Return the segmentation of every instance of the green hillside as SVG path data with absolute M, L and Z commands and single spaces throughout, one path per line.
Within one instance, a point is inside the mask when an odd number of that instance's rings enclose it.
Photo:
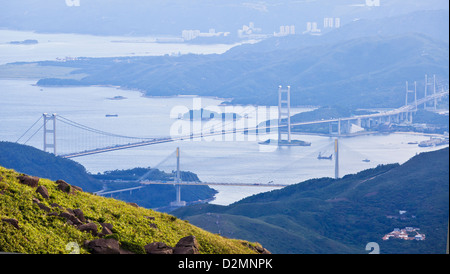
M 179 240 L 188 236 L 194 236 L 198 242 L 199 253 L 208 254 L 252 254 L 259 253 L 257 249 L 262 250 L 261 245 L 244 241 L 228 239 L 205 231 L 171 215 L 161 213 L 116 200 L 101 197 L 77 190 L 74 186 L 66 185 L 60 181 L 55 182 L 45 179 L 34 180 L 29 177 L 6 168 L 0 167 L 0 252 L 8 252 L 34 254 L 47 253 L 69 253 L 73 249 L 67 248 L 78 244 L 81 253 L 89 253 L 94 252 L 88 242 L 105 241 L 119 243 L 121 253 L 146 253 L 145 246 L 155 242 L 162 242 L 171 247 L 175 247 Z M 44 192 L 39 192 L 42 187 L 46 187 L 48 195 Z
M 54 180 L 62 179 L 71 184 L 77 185 L 87 191 L 92 192 L 100 190 L 102 186 L 101 182 L 97 180 L 87 173 L 85 167 L 80 164 L 69 159 L 62 158 L 30 146 L 9 142 L 0 142 L 0 166 L 16 170 L 28 174 L 32 174 L 36 176 L 47 178 Z
M 446 249 L 449 211 L 449 148 L 437 151 L 419 154 L 402 165 L 395 164 L 382 166 L 352 175 L 348 175 L 338 180 L 327 178 L 310 180 L 278 190 L 249 197 L 229 206 L 200 205 L 183 208 L 171 213 L 209 231 L 225 235 L 250 240 L 256 239 L 274 253 L 366 253 L 365 247 L 368 242 L 375 242 L 379 244 L 381 253 L 444 253 Z M 381 237 L 397 228 L 417 227 L 427 236 L 425 241 L 409 241 L 397 239 L 383 241 Z
M 147 174 L 147 179 L 161 180 L 166 181 L 173 181 L 173 174 L 164 172 L 156 169 L 144 168 L 137 168 L 126 170 L 116 170 L 94 175 L 87 172 L 84 166 L 72 160 L 59 157 L 30 146 L 9 142 L 0 142 L 0 166 L 18 171 L 24 173 L 53 180 L 63 179 L 69 183 L 80 187 L 84 190 L 90 192 L 95 192 L 101 190 L 103 186 L 102 180 L 112 180 L 135 181 L 145 174 Z M 129 202 L 133 202 L 143 207 L 150 208 L 155 208 L 167 206 L 176 199 L 176 189 L 171 185 L 150 185 L 132 193 L 127 192 L 115 194 L 114 198 Z M 196 186 L 192 187 L 182 187 L 182 198 L 188 203 L 211 199 L 218 192 L 207 186 Z M 138 183 L 108 183 L 108 191 L 114 190 L 142 186 Z M 197 175 L 187 171 L 182 171 L 181 176 L 184 181 L 198 181 Z

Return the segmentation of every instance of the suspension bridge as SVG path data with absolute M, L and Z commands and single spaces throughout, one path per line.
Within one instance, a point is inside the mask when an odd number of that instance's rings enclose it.
M 431 101 L 435 110 L 439 99 L 449 95 L 448 89 L 437 92 L 434 77 L 434 85 L 426 81 L 426 87 L 433 86 L 433 92 L 420 99 L 417 98 L 417 84 L 414 82 L 414 90 L 410 90 L 406 82 L 406 98 L 405 105 L 397 109 L 371 114 L 340 118 L 296 123 L 291 123 L 290 88 L 284 89 L 280 86 L 279 91 L 278 122 L 264 125 L 259 125 L 252 127 L 225 129 L 224 123 L 230 123 L 222 117 L 221 126 L 222 130 L 190 132 L 190 134 L 173 137 L 139 137 L 116 134 L 87 126 L 60 115 L 45 113 L 26 130 L 17 141 L 25 144 L 42 133 L 43 150 L 47 151 L 64 158 L 73 158 L 121 150 L 192 139 L 205 138 L 203 137 L 243 133 L 252 131 L 261 132 L 274 130 L 278 132 L 278 144 L 288 144 L 292 141 L 291 134 L 291 128 L 295 126 L 318 124 L 329 124 L 330 131 L 329 135 L 333 137 L 347 136 L 352 134 L 351 129 L 353 125 L 366 129 L 385 123 L 412 123 L 414 114 L 422 104 L 426 109 Z M 184 185 L 237 186 L 281 188 L 288 185 L 269 182 L 259 183 L 255 181 L 246 183 L 204 182 L 197 181 L 193 182 L 182 181 L 179 173 L 180 163 L 180 151 L 177 147 L 177 172 L 172 183 L 142 179 L 137 181 L 140 185 L 136 187 L 108 191 L 104 190 L 96 193 L 100 195 L 109 195 L 122 192 L 139 190 L 147 185 L 170 184 L 175 185 L 177 192 L 177 198 L 173 205 L 178 206 L 185 205 L 181 198 L 180 187 Z M 339 178 L 339 146 L 336 138 L 334 145 L 334 150 L 330 158 L 334 158 L 335 178 Z M 62 134 L 57 133 L 63 128 L 72 130 L 73 132 Z M 411 103 L 410 93 L 414 93 L 414 99 Z M 63 150 L 63 153 L 56 153 Z M 337 127 L 337 131 L 332 130 Z
M 213 136 L 252 132 L 278 132 L 278 140 L 279 144 L 291 143 L 291 128 L 297 126 L 319 124 L 329 124 L 329 136 L 351 136 L 353 126 L 365 130 L 369 130 L 384 123 L 412 123 L 414 114 L 420 105 L 427 107 L 428 102 L 432 102 L 436 110 L 437 100 L 449 95 L 449 89 L 436 92 L 436 83 L 432 93 L 421 99 L 417 99 L 417 87 L 415 82 L 415 90 L 410 90 L 407 82 L 406 89 L 406 101 L 404 106 L 391 110 L 372 114 L 314 121 L 291 123 L 290 96 L 290 87 L 283 90 L 280 86 L 279 93 L 278 120 L 265 126 L 258 125 L 251 127 L 225 129 L 225 125 L 231 121 L 225 121 L 224 114 L 218 122 L 220 129 L 214 131 L 201 129 L 195 133 L 191 128 L 190 134 L 164 137 L 143 137 L 127 136 L 108 132 L 84 125 L 60 115 L 45 113 L 24 132 L 17 141 L 26 144 L 40 133 L 43 138 L 43 150 L 47 151 L 64 158 L 73 158 L 121 150 L 185 140 L 204 138 Z M 59 133 L 59 128 L 64 126 L 67 132 L 61 137 Z M 408 100 L 410 92 L 414 94 L 414 101 Z
M 186 202 L 181 199 L 181 186 L 218 186 L 241 187 L 256 187 L 279 188 L 283 188 L 290 185 L 286 184 L 273 183 L 273 181 L 266 183 L 243 183 L 221 182 L 188 181 L 182 181 L 181 177 L 180 164 L 181 153 L 179 147 L 176 148 L 175 155 L 172 153 L 162 161 L 138 179 L 134 181 L 125 181 L 121 180 L 120 183 L 137 183 L 139 186 L 127 188 L 111 190 L 108 191 L 106 186 L 103 190 L 94 193 L 103 196 L 111 195 L 124 192 L 130 192 L 139 190 L 149 185 L 174 185 L 176 189 L 176 200 L 170 204 L 175 207 L 185 206 Z M 165 181 L 149 180 L 148 178 L 151 173 L 159 168 L 159 166 L 174 156 L 176 156 L 176 170 L 174 173 L 174 180 L 169 182 Z M 339 150 L 338 139 L 336 139 L 334 143 L 334 151 L 333 155 L 335 160 L 335 178 L 339 178 Z M 114 181 L 110 181 L 109 183 L 114 183 Z

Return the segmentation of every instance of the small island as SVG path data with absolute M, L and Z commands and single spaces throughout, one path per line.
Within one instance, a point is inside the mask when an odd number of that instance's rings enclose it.
M 115 96 L 111 98 L 107 98 L 110 100 L 122 100 L 127 99 L 127 97 L 121 96 Z
M 9 42 L 9 44 L 18 45 L 33 45 L 38 44 L 38 40 L 30 39 L 26 39 L 28 40 L 18 41 L 13 41 Z

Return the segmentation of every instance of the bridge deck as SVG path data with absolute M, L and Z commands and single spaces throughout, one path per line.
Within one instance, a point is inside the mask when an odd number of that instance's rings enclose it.
M 254 183 L 231 183 L 209 182 L 182 182 L 178 183 L 172 182 L 163 182 L 147 181 L 143 181 L 145 182 L 141 182 L 141 184 L 146 185 L 178 185 L 199 186 L 237 186 L 244 187 L 242 186 L 251 187 L 263 187 L 278 188 L 282 188 L 290 185 L 286 184 L 278 184 L 260 183 L 262 184 Z
M 122 145 L 117 145 L 117 146 L 101 148 L 80 152 L 63 155 L 59 157 L 68 158 L 72 158 L 96 154 L 119 150 L 151 145 L 183 140 L 192 138 L 193 139 L 201 138 L 211 136 L 223 135 L 227 134 L 250 131 L 257 130 L 262 130 L 286 127 L 288 125 L 280 125 L 276 124 L 276 125 L 261 127 L 252 127 L 241 129 L 234 129 L 223 131 L 220 130 L 212 133 L 201 133 L 193 135 L 181 136 L 174 138 L 167 137 L 159 139 L 155 139 Z M 426 96 L 428 97 L 417 100 L 417 104 L 409 104 L 393 110 L 373 114 L 361 115 L 350 117 L 305 122 L 291 123 L 291 126 L 309 125 L 314 124 L 329 123 L 333 123 L 341 121 L 349 121 L 361 119 L 366 119 L 383 117 L 396 115 L 407 112 L 413 111 L 417 106 L 440 97 L 448 95 L 450 91 L 446 91 Z

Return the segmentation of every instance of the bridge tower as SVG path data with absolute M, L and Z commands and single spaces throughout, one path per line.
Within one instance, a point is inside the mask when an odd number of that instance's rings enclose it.
M 291 143 L 291 126 L 290 103 L 290 86 L 287 86 L 287 89 L 283 89 L 281 85 L 279 87 L 278 95 L 279 99 L 278 110 L 278 125 L 281 126 L 278 130 L 278 142 L 279 144 L 285 142 Z M 283 126 L 287 126 L 287 133 L 283 133 L 282 130 Z M 287 138 L 288 139 L 283 139 L 283 138 Z
M 415 111 L 417 111 L 418 110 L 417 105 L 417 83 L 415 80 L 414 85 L 414 90 L 410 90 L 408 81 L 406 81 L 406 100 L 405 105 L 408 105 L 408 94 L 410 93 L 414 93 L 414 97 Z
M 56 154 L 56 114 L 48 115 L 50 114 L 44 113 L 43 116 L 44 125 L 43 126 L 44 129 L 43 134 L 43 149 L 46 153 L 48 149 L 53 149 L 53 154 L 57 155 Z M 52 123 L 47 123 L 50 121 Z
M 418 109 L 417 98 L 417 83 L 415 80 L 414 85 L 414 90 L 410 90 L 408 81 L 406 81 L 406 99 L 405 106 L 409 105 L 408 104 L 408 94 L 410 93 L 414 93 L 414 101 L 415 107 L 415 111 L 416 113 Z M 412 123 L 413 119 L 413 113 L 411 112 L 409 113 L 406 113 L 406 120 L 410 121 L 408 122 L 411 123 Z M 408 119 L 408 114 L 409 114 L 409 118 Z
M 339 179 L 339 148 L 338 139 L 335 139 L 335 156 L 334 154 L 335 158 L 335 179 Z
M 178 207 L 186 206 L 186 202 L 185 201 L 181 201 L 181 187 L 180 183 L 181 183 L 180 164 L 180 151 L 179 147 L 177 147 L 176 152 L 177 162 L 177 166 L 175 182 L 176 194 L 176 201 L 170 203 L 171 206 Z
M 425 78 L 425 98 L 427 97 L 428 93 L 428 88 L 431 87 L 434 95 L 436 94 L 436 75 L 433 75 L 433 79 L 432 77 L 431 81 L 426 73 Z M 437 98 L 435 98 L 434 101 L 434 110 L 438 109 L 437 108 Z M 427 108 L 427 104 L 425 101 L 424 107 L 425 111 Z

